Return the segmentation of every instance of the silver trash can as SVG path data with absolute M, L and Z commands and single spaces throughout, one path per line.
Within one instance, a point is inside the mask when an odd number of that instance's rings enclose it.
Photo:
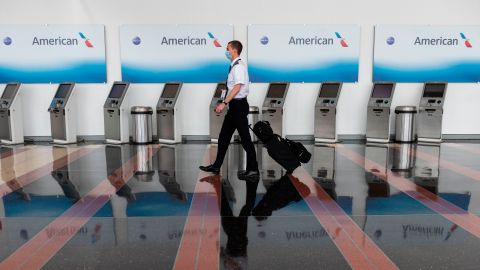
M 400 142 L 411 142 L 415 141 L 415 124 L 417 109 L 415 106 L 397 106 L 395 109 L 395 141 Z
M 153 139 L 152 126 L 152 120 L 153 110 L 151 107 L 143 106 L 134 106 L 131 110 L 133 126 L 133 144 L 148 144 L 152 143 Z
M 248 123 L 253 129 L 253 127 L 259 120 L 259 108 L 256 106 L 250 106 L 249 109 L 248 119 Z M 250 128 L 250 133 L 252 141 L 253 143 L 258 142 L 258 140 L 256 136 Z

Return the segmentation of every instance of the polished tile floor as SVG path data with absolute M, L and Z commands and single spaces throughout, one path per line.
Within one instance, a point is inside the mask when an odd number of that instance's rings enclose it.
M 298 269 L 480 269 L 480 143 L 457 142 L 438 145 L 366 145 L 362 144 L 306 145 L 313 155 L 312 161 L 288 176 L 258 145 L 257 152 L 262 174 L 261 180 L 255 183 L 240 181 L 235 174 L 244 167 L 245 157 L 240 145 L 232 144 L 220 175 L 214 176 L 198 171 L 198 165 L 210 163 L 215 157 L 216 145 L 202 144 L 131 146 L 109 146 L 98 144 L 71 146 L 29 145 L 0 148 L 0 269 Z

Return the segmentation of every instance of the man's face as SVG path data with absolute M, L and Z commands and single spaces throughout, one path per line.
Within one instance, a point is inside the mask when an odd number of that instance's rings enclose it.
M 230 52 L 230 54 L 232 54 L 233 56 L 234 50 L 230 44 L 228 44 L 226 50 Z

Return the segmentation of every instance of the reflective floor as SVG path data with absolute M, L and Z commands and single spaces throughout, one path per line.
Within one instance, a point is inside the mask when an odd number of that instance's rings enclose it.
M 136 146 L 109 146 L 98 144 L 71 146 L 29 145 L 0 148 L 0 269 L 352 269 L 479 269 L 480 259 L 480 143 L 444 143 L 440 145 L 401 144 L 379 145 L 347 144 L 306 146 L 313 155 L 312 160 L 289 176 L 271 159 L 261 145 L 256 148 L 261 171 L 261 181 L 245 182 L 237 178 L 237 171 L 245 168 L 245 154 L 240 145 L 232 144 L 219 177 L 198 171 L 198 165 L 212 163 L 216 153 L 216 145 L 195 144 Z

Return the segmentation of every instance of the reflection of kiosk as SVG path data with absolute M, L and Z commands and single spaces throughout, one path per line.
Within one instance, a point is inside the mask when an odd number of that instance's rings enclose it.
M 336 151 L 335 147 L 325 145 L 315 145 L 313 155 L 313 171 L 312 175 L 314 180 L 321 185 L 323 189 L 335 199 L 336 199 L 335 185 L 335 169 Z
M 322 84 L 317 99 L 315 107 L 315 112 L 314 116 L 315 120 L 314 132 L 315 142 L 337 142 L 336 121 L 336 110 L 338 98 L 340 94 L 342 83 L 340 82 L 327 82 Z
M 223 110 L 223 111 L 219 113 L 215 112 L 215 109 L 217 105 L 223 102 L 224 97 L 221 95 L 223 95 L 223 90 L 227 89 L 225 83 L 218 83 L 215 92 L 210 105 L 210 135 L 211 141 L 212 143 L 216 143 L 218 142 L 218 138 L 223 122 L 223 120 L 227 111 L 228 110 Z
M 424 86 L 422 97 L 420 101 L 417 130 L 418 137 L 418 141 L 431 142 L 441 142 L 442 138 L 442 129 L 443 107 L 447 84 L 443 82 L 426 82 Z
M 440 164 L 439 166 L 441 150 L 440 145 L 436 144 L 428 145 L 430 144 L 419 143 L 417 146 L 417 151 L 427 153 L 436 159 L 427 161 L 423 159 L 418 158 L 415 162 L 414 173 L 414 183 L 422 187 L 435 194 L 438 194 L 438 189 L 440 169 Z
M 373 86 L 371 96 L 369 100 L 367 112 L 367 125 L 366 136 L 367 142 L 383 142 L 381 143 L 389 142 L 390 138 L 390 125 L 391 103 L 392 98 L 394 93 L 395 83 L 391 82 L 376 82 Z
M 180 201 L 187 201 L 187 197 L 186 193 L 182 191 L 182 187 L 180 185 L 177 181 L 176 176 L 177 169 L 176 167 L 178 163 L 176 159 L 176 149 L 173 145 L 173 147 L 163 145 L 158 151 L 158 170 L 159 180 L 162 185 L 169 194 L 173 197 Z
M 177 143 L 181 142 L 181 121 L 176 104 L 183 83 L 177 82 L 171 82 L 165 84 L 163 91 L 159 100 L 157 104 L 157 133 L 159 142 L 164 143 Z
M 262 120 L 269 122 L 274 132 L 275 133 L 281 136 L 285 136 L 284 130 L 283 117 L 284 105 L 289 86 L 289 83 L 285 82 L 279 83 L 272 83 L 270 84 L 265 98 L 263 103 L 262 114 Z M 282 176 L 280 175 L 277 179 L 278 179 Z
M 0 99 L 0 139 L 2 143 L 9 144 L 20 144 L 24 142 L 23 131 L 23 117 L 21 96 L 19 92 L 20 83 L 10 83 L 6 85 L 6 86 L 2 95 Z
M 121 172 L 121 175 L 117 175 L 119 179 L 127 179 L 130 177 L 127 177 L 128 172 L 124 170 L 118 170 L 131 158 L 133 148 L 128 145 L 106 145 L 105 148 L 106 166 L 108 175 L 116 175 Z M 120 187 L 117 185 L 115 183 L 117 177 L 110 177 L 109 179 L 113 187 L 117 188 L 117 195 L 125 198 L 128 200 L 133 200 L 135 197 L 129 185 L 125 184 Z
M 106 101 L 104 105 L 104 116 L 105 138 L 107 143 L 112 143 L 116 144 L 127 143 L 129 142 L 129 125 L 128 120 L 129 116 L 128 109 L 128 102 L 126 98 L 127 92 L 129 86 L 129 82 L 114 82 L 110 92 Z
M 74 203 L 80 200 L 81 196 L 79 191 L 76 186 L 72 181 L 70 174 L 70 170 L 69 166 L 70 162 L 68 162 L 67 165 L 51 172 L 51 176 L 55 179 L 61 188 L 66 198 L 67 197 L 68 198 Z M 67 157 L 68 159 L 68 154 Z
M 388 167 L 390 163 L 390 158 L 389 149 L 388 145 L 378 144 L 367 144 L 365 147 L 365 160 L 372 160 L 376 164 L 365 163 L 365 175 L 366 181 L 368 185 L 368 197 L 390 197 L 390 189 L 389 185 L 387 181 L 388 171 Z
M 73 92 L 75 83 L 61 83 L 58 88 L 48 110 L 50 112 L 51 128 L 52 138 L 54 143 L 65 144 L 72 143 L 76 143 L 77 139 L 76 118 L 76 111 L 75 96 Z

